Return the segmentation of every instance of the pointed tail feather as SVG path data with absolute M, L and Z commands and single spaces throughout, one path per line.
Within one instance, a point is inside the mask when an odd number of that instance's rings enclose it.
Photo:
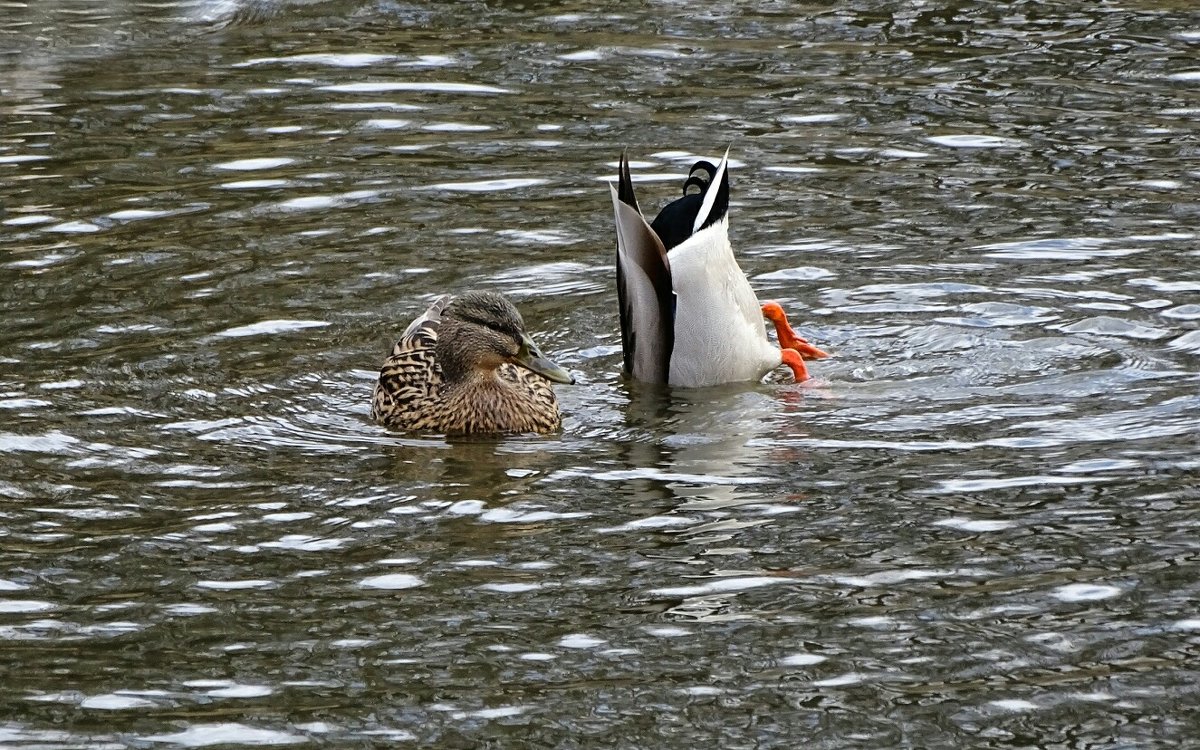
M 728 172 L 728 147 L 708 188 L 705 192 L 703 202 L 693 225 L 692 232 L 697 232 L 717 222 L 727 214 L 729 206 L 730 194 L 730 188 Z
M 632 208 L 640 214 L 641 213 L 634 190 L 628 161 L 626 153 L 622 152 L 619 165 L 618 184 L 617 190 L 619 200 Z

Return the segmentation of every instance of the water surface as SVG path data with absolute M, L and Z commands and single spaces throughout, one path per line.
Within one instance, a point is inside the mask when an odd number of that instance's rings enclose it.
M 137 3 L 40 0 L 0 6 L 0 279 L 0 639 L 0 744 L 9 747 L 145 747 L 279 744 L 600 747 L 1180 747 L 1196 736 L 1198 495 L 1200 262 L 1196 235 L 1200 20 L 1186 3 L 1023 4 L 726 2 L 690 9 L 676 4 L 302 2 Z M 733 144 L 733 243 L 760 297 L 782 302 L 801 332 L 836 356 L 812 365 L 815 380 L 656 394 L 623 381 L 611 267 L 614 244 L 607 180 L 627 147 L 645 208 L 670 200 L 694 159 L 715 156 Z M 566 422 L 558 436 L 459 441 L 389 435 L 367 419 L 372 381 L 392 338 L 437 294 L 483 287 L 511 295 L 540 344 L 581 381 L 559 390 Z

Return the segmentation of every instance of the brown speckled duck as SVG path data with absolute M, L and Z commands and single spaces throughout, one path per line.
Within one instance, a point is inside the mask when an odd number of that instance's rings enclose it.
M 553 432 L 562 426 L 552 382 L 571 384 L 575 379 L 565 370 L 545 357 L 525 331 L 521 314 L 501 293 L 471 290 L 457 296 L 441 296 L 405 330 L 382 367 L 373 397 L 372 417 L 386 427 L 402 431 L 453 434 Z

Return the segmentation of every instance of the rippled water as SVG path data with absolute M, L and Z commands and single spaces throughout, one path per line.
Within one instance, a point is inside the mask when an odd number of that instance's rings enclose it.
M 33 0 L 0 4 L 0 312 L 0 670 L 0 746 L 133 747 L 279 744 L 590 747 L 1182 747 L 1198 736 L 1200 284 L 1197 220 L 1200 19 L 1188 3 L 706 3 L 702 9 L 670 3 L 134 2 Z M 666 202 L 696 155 L 714 156 L 734 144 L 733 240 L 753 284 L 835 358 L 813 364 L 814 382 L 676 392 L 668 400 L 622 382 L 612 272 L 612 215 L 606 183 L 627 146 L 645 206 Z M 371 382 L 391 339 L 438 292 L 493 287 L 515 298 L 541 345 L 580 377 L 560 394 L 567 423 L 561 436 L 456 442 L 389 435 L 367 419 Z

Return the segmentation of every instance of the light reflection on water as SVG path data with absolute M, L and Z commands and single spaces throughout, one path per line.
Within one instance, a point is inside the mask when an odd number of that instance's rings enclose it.
M 690 746 L 719 735 L 722 745 L 811 746 L 1181 746 L 1196 733 L 1185 711 L 1196 681 L 1197 370 L 1199 308 L 1190 138 L 1198 112 L 1194 20 L 1181 10 L 896 7 L 854 3 L 784 12 L 768 3 L 718 4 L 699 14 L 656 3 L 642 8 L 496 4 L 468 19 L 455 4 L 207 2 L 160 6 L 59 1 L 8 7 L 0 33 L 15 51 L 3 64 L 0 387 L 0 636 L 7 642 L 0 745 L 64 747 L 379 742 Z M 781 300 L 804 334 L 836 355 L 813 366 L 814 381 L 663 394 L 622 382 L 611 277 L 612 233 L 606 181 L 625 147 L 651 206 L 669 199 L 693 159 L 734 145 L 733 228 L 740 259 L 762 297 Z M 439 292 L 489 287 L 512 295 L 541 345 L 577 374 L 580 386 L 560 390 L 566 426 L 561 436 L 451 441 L 389 434 L 369 423 L 367 397 L 389 340 Z

